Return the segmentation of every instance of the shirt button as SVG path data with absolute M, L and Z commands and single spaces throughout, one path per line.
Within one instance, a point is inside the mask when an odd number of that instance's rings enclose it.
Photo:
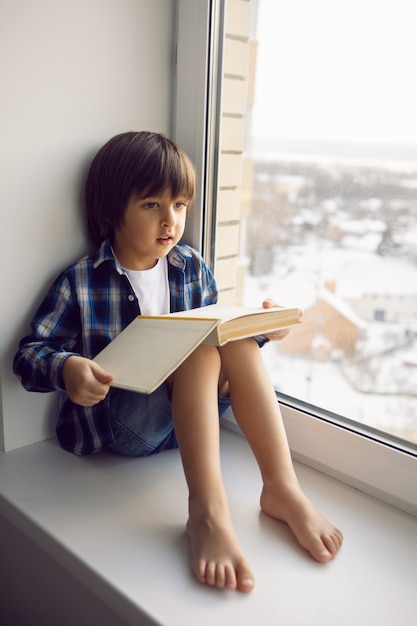
M 135 299 L 133 295 L 131 294 L 128 295 L 128 300 L 131 302 L 133 302 Z

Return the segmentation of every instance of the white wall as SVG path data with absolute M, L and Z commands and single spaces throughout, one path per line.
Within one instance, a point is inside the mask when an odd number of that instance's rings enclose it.
M 8 450 L 38 441 L 52 435 L 55 416 L 55 394 L 36 394 L 26 392 L 12 373 L 11 366 L 18 340 L 27 332 L 30 318 L 46 287 L 61 269 L 84 253 L 86 245 L 80 208 L 80 193 L 87 165 L 98 147 L 115 133 L 144 129 L 170 133 L 173 65 L 174 0 L 0 0 L 0 178 L 0 256 L 1 280 L 0 391 L 1 395 L 0 434 L 3 440 L 2 449 Z

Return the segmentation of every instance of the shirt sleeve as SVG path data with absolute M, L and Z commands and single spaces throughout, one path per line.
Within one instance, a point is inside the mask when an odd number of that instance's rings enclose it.
M 19 377 L 24 388 L 30 391 L 45 392 L 56 390 L 65 390 L 62 374 L 63 364 L 68 357 L 75 354 L 79 354 L 79 316 L 68 279 L 63 273 L 49 289 L 42 303 L 33 317 L 31 324 L 31 333 L 20 341 L 19 347 L 13 362 L 13 371 Z
M 202 258 L 201 259 L 201 306 L 205 306 L 217 303 L 218 297 L 218 291 L 216 282 L 214 277 L 211 271 Z

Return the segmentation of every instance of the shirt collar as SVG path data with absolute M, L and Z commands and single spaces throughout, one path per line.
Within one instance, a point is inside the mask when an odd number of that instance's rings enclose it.
M 95 270 L 101 265 L 106 262 L 111 262 L 120 275 L 123 273 L 121 266 L 114 254 L 114 252 L 110 240 L 104 240 L 96 252 L 94 261 L 93 266 Z

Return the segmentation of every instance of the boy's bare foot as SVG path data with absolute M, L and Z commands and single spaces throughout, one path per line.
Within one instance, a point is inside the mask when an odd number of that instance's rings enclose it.
M 300 545 L 313 556 L 315 560 L 323 563 L 333 559 L 343 542 L 343 533 L 324 518 L 298 487 L 291 488 L 283 493 L 283 489 L 276 490 L 272 488 L 264 487 L 260 502 L 262 511 L 269 516 L 287 523 L 294 533 Z
M 192 556 L 192 568 L 199 581 L 220 589 L 237 590 L 244 592 L 250 592 L 254 586 L 254 577 L 242 553 L 233 529 L 231 520 L 228 511 L 220 510 L 220 514 L 197 512 L 190 507 L 190 515 L 187 525 L 187 533 L 191 548 Z

